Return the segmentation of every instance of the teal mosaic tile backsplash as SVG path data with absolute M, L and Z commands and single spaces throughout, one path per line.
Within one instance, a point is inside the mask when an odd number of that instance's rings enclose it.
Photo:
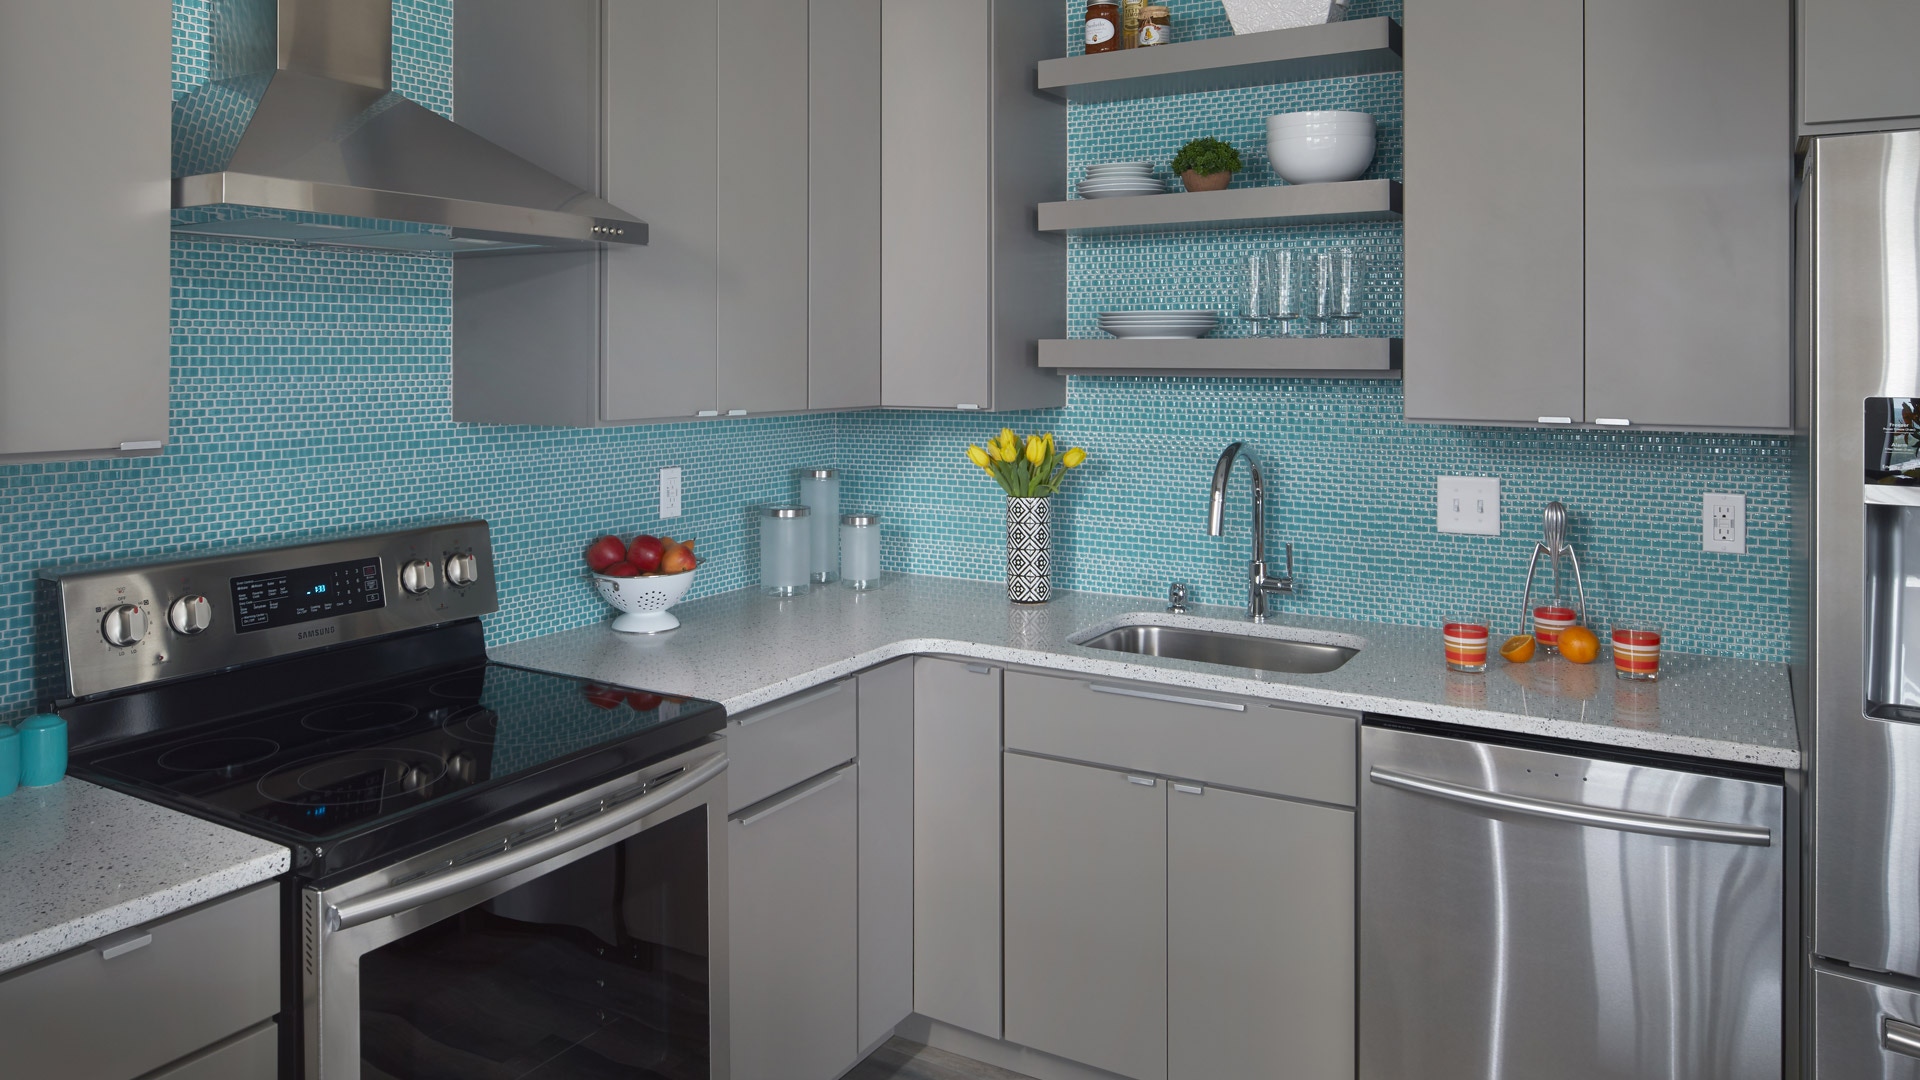
M 0 466 L 0 720 L 29 710 L 32 575 L 38 568 L 352 532 L 465 515 L 490 519 L 500 560 L 502 608 L 487 632 L 501 642 L 591 623 L 608 614 L 579 575 L 578 549 L 600 529 L 698 536 L 705 559 L 696 596 L 749 585 L 757 570 L 745 506 L 791 495 L 791 466 L 836 460 L 847 476 L 843 505 L 883 510 L 888 569 L 991 579 L 1001 575 L 1002 505 L 995 488 L 961 454 L 1003 425 L 1046 429 L 1094 454 L 1061 495 L 1055 521 L 1057 586 L 1158 598 L 1179 577 L 1205 602 L 1239 604 L 1246 551 L 1246 474 L 1236 476 L 1227 537 L 1203 537 L 1206 484 L 1220 449 L 1245 438 L 1268 463 L 1271 553 L 1292 540 L 1305 593 L 1281 604 L 1288 611 L 1400 622 L 1435 622 L 1444 606 L 1481 605 L 1517 620 L 1520 577 L 1548 498 L 1568 503 L 1597 620 L 1631 609 L 1666 621 L 1673 648 L 1761 659 L 1786 656 L 1787 475 L 1798 444 L 1784 439 L 1443 427 L 1403 423 L 1398 382 L 1074 377 L 1066 409 L 1005 417 L 888 411 L 587 430 L 461 425 L 450 421 L 450 265 L 445 259 L 177 241 L 173 247 L 173 425 L 167 453 L 152 459 Z M 1223 306 L 1231 300 L 1233 256 L 1262 244 L 1359 245 L 1380 255 L 1375 304 L 1362 332 L 1398 333 L 1398 226 L 1368 225 L 1074 240 L 1070 250 L 1073 333 L 1087 335 L 1101 306 Z M 1382 119 L 1374 175 L 1399 177 L 1399 75 L 1388 75 L 1070 109 L 1068 159 L 1076 177 L 1087 162 L 1139 153 L 1164 162 L 1191 134 L 1226 134 L 1249 161 L 1238 183 L 1268 183 L 1259 118 L 1285 107 L 1365 107 Z M 395 79 L 402 92 L 444 112 L 450 108 L 451 0 L 396 0 Z M 1435 476 L 1460 473 L 1503 477 L 1503 537 L 1441 537 L 1432 526 Z M 1698 550 L 1702 490 L 1748 495 L 1749 555 L 1706 555 Z M 178 99 L 207 78 L 206 0 L 174 0 L 174 94 Z M 668 524 L 654 519 L 657 468 L 685 468 L 686 516 Z M 1176 0 L 1176 20 L 1185 32 L 1227 33 L 1218 0 Z M 1398 14 L 1398 4 L 1358 0 L 1353 15 Z

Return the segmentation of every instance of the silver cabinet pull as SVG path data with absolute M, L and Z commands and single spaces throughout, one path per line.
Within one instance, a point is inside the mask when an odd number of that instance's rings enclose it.
M 1571 416 L 1542 416 L 1538 418 L 1538 422 L 1542 424 L 1570 424 L 1573 422 Z
M 1630 426 L 1630 420 L 1626 418 L 1601 418 L 1597 417 L 1594 421 L 1595 425 L 1625 427 Z
M 1156 786 L 1157 782 L 1156 778 L 1127 774 L 1125 778 L 1129 783 L 1137 785 L 1151 787 Z
M 328 906 L 326 922 L 328 932 L 337 932 L 479 886 L 587 845 L 673 803 L 725 771 L 728 763 L 725 755 L 715 755 L 659 789 L 537 839 L 505 850 L 501 854 Z
M 1881 1045 L 1884 1050 L 1910 1057 L 1920 1058 L 1920 1027 L 1889 1017 L 1883 1017 L 1881 1028 Z
M 1246 712 L 1246 704 L 1188 697 L 1088 682 L 1089 690 L 1098 693 L 1138 698 L 1227 711 Z
M 812 782 L 779 801 L 736 819 L 743 826 L 749 826 L 756 822 L 772 815 L 838 783 L 846 775 L 848 766 L 843 765 L 828 775 Z
M 992 674 L 995 670 L 991 665 L 975 664 L 970 663 L 965 665 L 965 670 L 974 674 Z
M 792 698 L 758 709 L 753 710 L 736 719 L 737 725 L 743 727 L 757 723 L 765 719 L 830 697 L 842 691 L 848 684 L 848 680 L 841 680 L 823 689 Z
M 153 935 L 149 932 L 142 932 L 133 936 L 125 937 L 100 945 L 97 950 L 102 960 L 110 960 L 134 952 L 150 945 L 153 941 Z
M 1771 845 L 1770 829 L 1588 806 L 1489 791 L 1372 767 L 1369 772 L 1370 782 L 1459 803 L 1596 827 L 1673 838 L 1756 846 Z
M 1203 795 L 1205 790 L 1203 786 L 1180 783 L 1172 783 L 1173 790 L 1177 792 L 1196 795 Z

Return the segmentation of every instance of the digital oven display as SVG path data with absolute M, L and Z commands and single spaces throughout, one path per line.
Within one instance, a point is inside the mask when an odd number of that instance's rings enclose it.
M 380 558 L 372 558 L 230 579 L 238 632 L 256 631 L 385 607 Z

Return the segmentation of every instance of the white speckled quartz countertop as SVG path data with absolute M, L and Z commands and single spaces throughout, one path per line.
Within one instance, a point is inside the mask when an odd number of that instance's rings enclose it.
M 290 867 L 290 852 L 284 847 L 70 777 L 52 786 L 20 789 L 0 800 L 0 972 L 5 972 L 278 876 Z
M 1786 665 L 1669 653 L 1657 683 L 1631 683 L 1615 678 L 1608 656 L 1583 667 L 1557 658 L 1513 666 L 1495 657 L 1485 675 L 1460 674 L 1444 668 L 1438 629 L 1279 615 L 1263 627 L 1252 626 L 1235 609 L 1194 606 L 1186 616 L 1167 615 L 1159 602 L 1137 598 L 1061 592 L 1048 604 L 1029 607 L 1010 603 L 999 583 L 889 574 L 881 588 L 861 593 L 832 585 L 786 601 L 747 589 L 678 606 L 681 628 L 656 637 L 615 633 L 605 623 L 494 648 L 490 655 L 502 662 L 651 690 L 715 699 L 736 713 L 901 656 L 927 654 L 967 657 L 1095 677 L 1136 680 L 1583 742 L 1792 769 L 1802 767 Z M 1127 621 L 1220 627 L 1244 632 L 1362 646 L 1360 653 L 1336 671 L 1315 675 L 1281 674 L 1091 649 L 1071 642 Z

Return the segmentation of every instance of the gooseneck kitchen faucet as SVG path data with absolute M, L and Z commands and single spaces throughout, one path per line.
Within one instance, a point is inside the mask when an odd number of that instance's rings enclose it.
M 1226 490 L 1235 461 L 1243 457 L 1249 465 L 1252 497 L 1251 556 L 1248 566 L 1248 619 L 1257 623 L 1266 621 L 1268 612 L 1268 597 L 1273 594 L 1294 594 L 1297 590 L 1292 564 L 1292 543 L 1285 544 L 1286 571 L 1281 577 L 1268 577 L 1264 543 L 1264 475 L 1255 453 L 1242 442 L 1235 442 L 1225 449 L 1218 460 L 1212 480 L 1207 535 L 1215 538 L 1222 534 Z

